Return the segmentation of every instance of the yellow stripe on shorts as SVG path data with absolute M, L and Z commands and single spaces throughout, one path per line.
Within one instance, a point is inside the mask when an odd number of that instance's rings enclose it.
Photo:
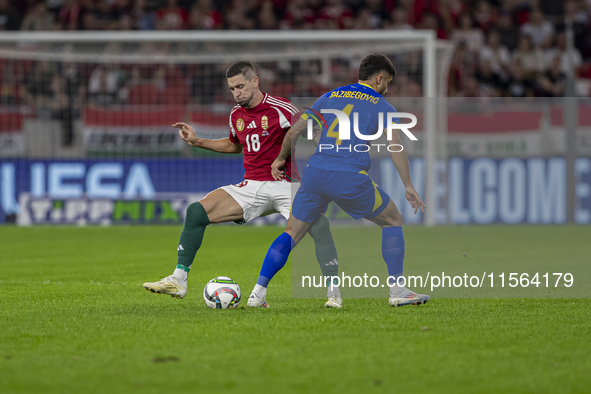
M 375 193 L 374 204 L 372 211 L 373 212 L 379 208 L 382 205 L 383 201 L 381 196 L 377 188 L 377 185 L 372 180 L 372 184 L 374 188 Z M 359 173 L 364 175 L 368 175 L 367 171 L 361 170 L 363 171 L 359 171 Z
M 381 206 L 383 201 L 381 196 L 377 188 L 377 185 L 372 180 L 373 187 L 374 185 L 375 195 L 375 201 L 374 206 L 372 212 L 373 212 Z

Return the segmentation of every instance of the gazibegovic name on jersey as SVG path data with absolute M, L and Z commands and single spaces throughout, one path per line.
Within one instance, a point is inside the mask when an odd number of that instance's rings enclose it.
M 370 141 L 359 138 L 353 130 L 354 127 L 358 127 L 359 134 L 368 136 L 376 134 L 380 125 L 387 126 L 387 114 L 396 112 L 393 106 L 380 94 L 368 85 L 359 83 L 340 87 L 321 96 L 301 117 L 305 120 L 311 118 L 322 128 L 321 135 L 316 151 L 308 161 L 309 166 L 328 170 L 357 172 L 366 171 L 371 167 L 371 161 L 369 151 Z M 331 113 L 320 114 L 322 109 L 337 110 L 344 112 L 349 118 L 350 129 L 350 139 L 346 140 L 339 139 L 339 124 L 337 116 Z M 332 145 L 335 149 L 326 149 L 328 145 Z M 398 119 L 394 117 L 393 122 L 398 123 Z M 358 148 L 367 146 L 364 150 Z

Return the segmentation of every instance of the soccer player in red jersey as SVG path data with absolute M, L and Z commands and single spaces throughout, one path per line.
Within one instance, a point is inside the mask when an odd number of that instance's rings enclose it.
M 202 200 L 189 205 L 177 250 L 178 262 L 173 274 L 156 282 L 148 282 L 143 285 L 147 290 L 180 298 L 186 295 L 188 274 L 196 254 L 201 245 L 206 226 L 212 223 L 235 222 L 244 223 L 261 216 L 277 212 L 289 219 L 292 197 L 292 182 L 300 182 L 297 166 L 287 159 L 283 179 L 275 180 L 271 172 L 271 165 L 279 153 L 285 136 L 292 124 L 292 118 L 299 110 L 286 99 L 272 96 L 259 90 L 259 80 L 251 63 L 247 61 L 240 61 L 231 65 L 226 72 L 227 82 L 237 104 L 231 111 L 229 123 L 230 133 L 227 138 L 212 140 L 199 138 L 192 126 L 181 122 L 175 124 L 182 139 L 192 146 L 217 152 L 232 154 L 244 153 L 245 178 L 239 184 L 224 186 L 207 194 Z M 316 255 L 324 276 L 338 276 L 338 264 L 337 253 L 326 216 L 322 215 L 309 230 L 315 242 Z M 341 308 L 342 301 L 338 289 L 328 292 L 327 307 Z

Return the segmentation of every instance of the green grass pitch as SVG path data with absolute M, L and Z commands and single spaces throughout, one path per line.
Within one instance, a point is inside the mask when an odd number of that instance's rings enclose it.
M 323 309 L 323 299 L 291 299 L 289 265 L 270 284 L 268 300 L 272 308 L 261 310 L 240 309 L 223 311 L 206 309 L 201 293 L 206 280 L 226 274 L 240 283 L 245 300 L 254 284 L 266 249 L 282 229 L 274 227 L 209 226 L 189 280 L 189 293 L 184 301 L 148 293 L 141 286 L 144 281 L 153 281 L 169 274 L 175 266 L 179 227 L 45 228 L 0 227 L 0 393 L 251 393 L 255 392 L 278 393 L 474 393 L 478 392 L 571 393 L 591 392 L 591 303 L 589 299 L 433 299 L 426 306 L 390 308 L 385 299 L 350 299 L 340 311 Z M 406 227 L 407 259 L 426 259 L 449 250 L 464 250 L 467 243 L 481 255 L 498 253 L 495 237 L 511 237 L 518 246 L 520 237 L 533 234 L 541 247 L 514 247 L 514 258 L 568 261 L 576 258 L 588 263 L 590 248 L 588 227 L 493 227 Z M 339 245 L 339 229 L 333 230 Z

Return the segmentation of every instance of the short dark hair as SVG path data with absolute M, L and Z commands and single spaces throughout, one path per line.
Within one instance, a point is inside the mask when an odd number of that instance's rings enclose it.
M 235 76 L 241 74 L 246 77 L 246 75 L 250 70 L 256 77 L 256 71 L 254 67 L 251 62 L 244 60 L 233 63 L 233 64 L 228 67 L 226 74 L 226 78 L 230 78 Z
M 358 75 L 358 80 L 367 80 L 381 72 L 386 72 L 394 77 L 396 75 L 396 71 L 394 66 L 390 59 L 384 54 L 375 53 L 365 57 L 362 61 L 359 68 Z

